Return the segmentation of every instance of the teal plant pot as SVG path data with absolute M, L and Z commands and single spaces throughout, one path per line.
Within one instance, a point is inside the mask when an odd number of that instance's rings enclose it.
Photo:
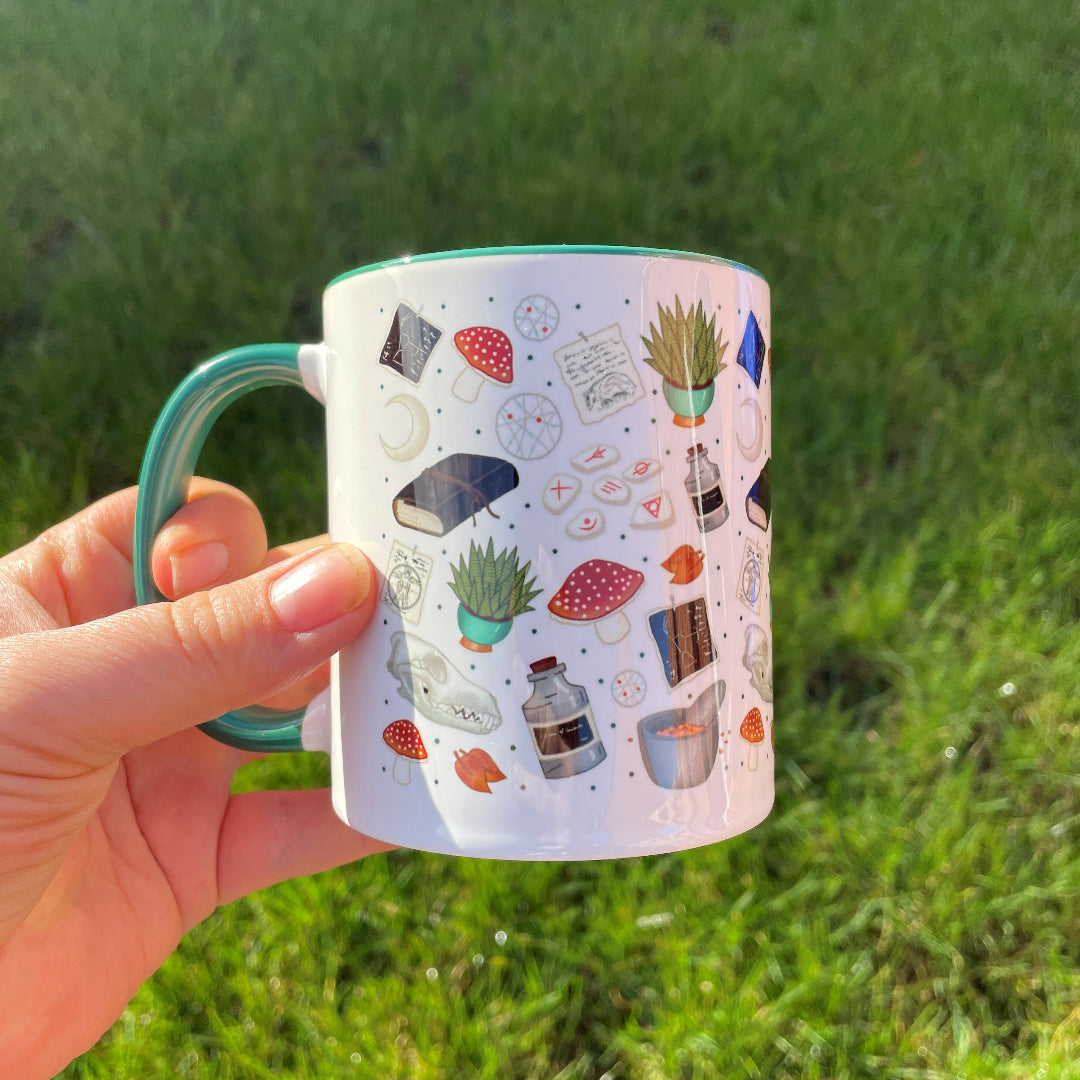
M 715 384 L 711 381 L 704 386 L 697 388 L 686 388 L 677 386 L 665 380 L 662 385 L 663 396 L 675 415 L 674 420 L 675 424 L 682 427 L 693 427 L 703 422 L 704 415 L 711 404 L 715 395 Z
M 513 622 L 512 618 L 501 620 L 494 620 L 477 616 L 459 603 L 457 614 L 457 622 L 462 634 L 460 644 L 471 651 L 480 652 L 490 652 L 494 644 L 504 639 L 509 633 Z

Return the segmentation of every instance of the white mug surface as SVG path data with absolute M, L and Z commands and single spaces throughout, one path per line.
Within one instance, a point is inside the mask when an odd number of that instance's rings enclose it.
M 327 408 L 331 536 L 361 546 L 381 573 L 378 611 L 370 629 L 335 661 L 330 742 L 336 811 L 348 824 L 379 839 L 433 851 L 495 858 L 570 859 L 640 855 L 707 844 L 748 829 L 767 816 L 773 797 L 769 478 L 771 358 L 768 287 L 757 273 L 719 260 L 634 253 L 493 253 L 404 261 L 345 276 L 326 291 L 324 397 Z

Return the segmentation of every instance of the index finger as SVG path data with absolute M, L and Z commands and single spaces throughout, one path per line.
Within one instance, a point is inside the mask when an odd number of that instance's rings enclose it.
M 102 498 L 0 560 L 0 576 L 8 587 L 0 592 L 0 625 L 7 634 L 85 623 L 136 605 L 132 567 L 133 537 L 138 488 L 130 487 Z M 214 496 L 194 516 L 205 517 L 201 510 L 235 507 L 236 512 L 225 516 L 246 524 L 239 531 L 247 535 L 261 530 L 261 519 L 245 494 L 219 481 L 196 477 L 192 481 L 182 515 L 207 495 Z M 246 546 L 258 552 L 244 572 L 249 573 L 264 565 L 265 535 Z

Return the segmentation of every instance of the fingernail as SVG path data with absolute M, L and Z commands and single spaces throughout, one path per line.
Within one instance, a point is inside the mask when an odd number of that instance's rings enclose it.
M 270 603 L 284 627 L 295 633 L 311 631 L 358 607 L 368 593 L 367 564 L 349 557 L 340 546 L 334 545 L 319 550 L 309 555 L 272 583 L 269 592 Z
M 169 560 L 174 596 L 183 596 L 215 584 L 227 570 L 229 559 L 228 551 L 223 543 L 216 541 L 208 541 L 188 548 L 170 556 Z

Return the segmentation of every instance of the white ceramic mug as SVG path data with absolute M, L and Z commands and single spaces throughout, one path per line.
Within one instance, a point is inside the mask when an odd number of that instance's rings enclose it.
M 584 859 L 644 855 L 713 843 L 753 827 L 767 815 L 773 800 L 773 731 L 769 562 L 772 533 L 769 488 L 771 367 L 769 289 L 756 271 L 718 258 L 668 251 L 596 247 L 537 247 L 462 251 L 398 259 L 342 275 L 324 293 L 324 343 L 243 347 L 206 362 L 179 387 L 160 416 L 143 463 L 136 531 L 136 577 L 139 602 L 159 600 L 149 569 L 152 539 L 184 499 L 205 434 L 224 406 L 258 385 L 302 385 L 327 407 L 329 535 L 362 548 L 380 572 L 378 613 L 363 635 L 333 660 L 331 688 L 301 713 L 280 713 L 254 707 L 203 725 L 209 734 L 235 745 L 262 750 L 317 749 L 331 753 L 334 809 L 353 828 L 386 841 L 435 852 L 510 859 Z

